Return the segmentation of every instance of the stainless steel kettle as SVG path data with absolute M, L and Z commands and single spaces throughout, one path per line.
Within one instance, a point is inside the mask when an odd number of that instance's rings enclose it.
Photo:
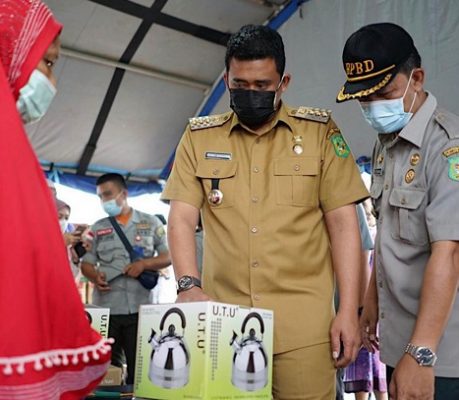
M 234 350 L 232 366 L 232 384 L 241 390 L 246 391 L 255 391 L 261 389 L 267 385 L 268 381 L 268 358 L 263 343 L 263 337 L 257 338 L 255 329 L 250 328 L 248 336 L 244 336 L 247 322 L 253 318 L 259 320 L 261 336 L 264 334 L 264 325 L 263 320 L 259 313 L 251 312 L 245 318 L 241 328 L 242 338 L 238 341 L 238 335 L 233 330 L 233 336 L 230 343 Z
M 161 334 L 157 334 L 153 329 L 150 337 L 148 341 L 152 346 L 149 374 L 149 378 L 152 383 L 163 388 L 179 388 L 185 386 L 188 382 L 189 378 L 190 360 L 190 355 L 184 339 L 184 331 L 186 324 L 185 314 L 178 307 L 173 307 L 168 310 L 161 319 L 159 328 Z M 180 315 L 182 331 L 182 336 L 177 335 L 174 323 L 168 326 L 167 332 L 163 333 L 164 327 L 166 320 L 172 314 Z

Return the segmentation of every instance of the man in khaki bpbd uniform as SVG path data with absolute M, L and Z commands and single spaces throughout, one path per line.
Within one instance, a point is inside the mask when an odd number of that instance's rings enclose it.
M 359 341 L 357 316 L 358 302 L 360 240 L 355 204 L 368 196 L 348 146 L 327 111 L 305 107 L 291 108 L 281 103 L 280 98 L 290 82 L 290 75 L 284 74 L 285 58 L 282 40 L 277 32 L 262 26 L 246 26 L 232 36 L 228 43 L 225 80 L 230 91 L 232 112 L 215 116 L 191 119 L 177 150 L 175 164 L 162 197 L 171 201 L 169 220 L 169 244 L 178 284 L 178 302 L 199 301 L 207 299 L 274 310 L 275 323 L 273 377 L 273 394 L 275 399 L 334 399 L 335 366 L 344 366 L 355 357 Z M 203 218 L 204 234 L 204 257 L 202 290 L 196 263 L 194 234 L 200 210 Z M 340 311 L 335 318 L 333 308 L 334 272 L 337 276 L 341 299 Z
M 375 266 L 365 300 L 361 322 L 363 341 L 368 350 L 379 347 L 382 361 L 387 365 L 390 397 L 397 400 L 459 400 L 459 298 L 458 294 L 459 263 L 459 117 L 438 107 L 436 98 L 424 89 L 425 72 L 421 65 L 421 58 L 410 35 L 400 26 L 390 23 L 381 23 L 364 26 L 349 37 L 343 51 L 343 62 L 348 79 L 338 94 L 337 101 L 358 100 L 365 119 L 378 133 L 373 155 L 373 164 L 371 194 L 378 216 L 378 233 L 376 239 Z M 379 319 L 379 343 L 376 328 Z

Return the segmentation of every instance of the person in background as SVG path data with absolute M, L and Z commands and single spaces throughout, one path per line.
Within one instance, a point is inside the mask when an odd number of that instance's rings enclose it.
M 79 276 L 80 270 L 79 266 L 80 258 L 75 249 L 75 246 L 80 242 L 82 246 L 82 233 L 85 228 L 84 226 L 80 229 L 69 231 L 69 221 L 71 210 L 70 206 L 62 200 L 57 199 L 57 208 L 60 227 L 62 232 L 65 244 L 67 248 L 69 261 L 72 271 L 73 276 L 77 280 Z
M 149 290 L 143 287 L 137 278 L 145 270 L 158 271 L 170 265 L 170 259 L 166 239 L 166 233 L 163 225 L 157 217 L 141 212 L 130 207 L 128 203 L 128 192 L 126 182 L 120 174 L 110 173 L 99 177 L 96 182 L 98 195 L 103 208 L 109 217 L 104 218 L 94 223 L 91 228 L 94 235 L 91 248 L 83 257 L 81 268 L 82 274 L 94 283 L 93 304 L 98 306 L 110 308 L 109 337 L 116 339 L 113 347 L 112 364 L 121 368 L 125 358 L 127 365 L 127 384 L 132 384 L 134 379 L 136 353 L 138 318 L 138 310 L 140 305 L 149 303 Z M 114 227 L 114 223 L 118 224 L 120 228 L 133 248 L 143 255 L 136 260 L 131 260 L 123 242 Z
M 202 275 L 203 255 L 204 247 L 203 249 L 204 239 L 204 232 L 203 230 L 201 218 L 199 218 L 195 233 L 196 249 L 196 254 L 198 271 L 200 275 Z
M 379 23 L 364 26 L 351 35 L 344 46 L 342 59 L 347 79 L 337 96 L 337 101 L 358 100 L 364 118 L 377 134 L 373 157 L 371 194 L 378 220 L 375 250 L 375 261 L 360 323 L 363 342 L 369 350 L 380 348 L 381 360 L 386 364 L 390 399 L 458 400 L 459 396 L 459 298 L 458 294 L 459 272 L 459 215 L 457 208 L 459 193 L 459 117 L 439 107 L 433 94 L 424 89 L 426 73 L 421 64 L 421 58 L 410 34 L 400 26 L 392 23 Z M 379 341 L 377 330 L 379 320 Z
M 175 282 L 175 277 L 173 268 L 172 264 L 167 267 L 159 270 L 159 275 L 157 284 L 150 292 L 149 300 L 151 304 L 160 304 L 175 303 L 177 295 L 177 290 Z M 156 214 L 155 215 L 163 224 L 166 229 L 167 227 L 167 221 L 163 214 Z
M 0 230 L 0 313 L 4 321 L 0 326 L 0 399 L 15 400 L 47 399 L 51 400 L 84 398 L 102 379 L 109 365 L 110 349 L 108 342 L 90 328 L 71 273 L 56 214 L 56 207 L 49 192 L 42 170 L 25 132 L 23 124 L 37 119 L 45 114 L 56 91 L 53 67 L 59 56 L 59 35 L 62 28 L 45 4 L 38 0 L 1 0 L 0 5 L 0 157 L 2 164 L 0 179 L 0 202 L 1 218 L 5 228 Z
M 289 107 L 280 100 L 290 81 L 290 75 L 285 72 L 285 53 L 281 36 L 269 27 L 248 25 L 230 37 L 227 48 L 225 82 L 230 94 L 232 113 L 191 119 L 178 147 L 173 168 L 162 196 L 171 203 L 168 234 L 174 268 L 178 282 L 178 302 L 184 302 L 212 300 L 274 310 L 273 398 L 278 399 L 335 399 L 335 368 L 347 365 L 356 356 L 360 339 L 358 333 L 358 300 L 360 243 L 355 205 L 368 196 L 349 148 L 329 112 L 308 107 Z M 203 286 L 197 264 L 195 232 L 201 210 L 204 233 Z M 337 277 L 342 306 L 335 317 L 333 307 L 334 273 Z
M 362 346 L 355 361 L 346 367 L 343 379 L 344 381 L 344 391 L 347 393 L 355 393 L 355 400 L 368 400 L 373 392 L 377 400 L 387 400 L 387 387 L 385 370 L 385 366 L 379 361 L 379 351 L 371 352 Z M 357 206 L 362 243 L 361 272 L 360 304 L 363 304 L 368 285 L 370 278 L 371 269 L 370 264 L 372 258 L 371 254 L 374 247 L 374 238 L 369 228 L 363 202 Z

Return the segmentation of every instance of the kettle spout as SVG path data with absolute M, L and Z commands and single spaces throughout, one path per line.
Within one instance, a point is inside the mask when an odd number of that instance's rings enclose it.
M 230 345 L 233 347 L 234 351 L 239 352 L 240 352 L 241 348 L 241 347 L 237 341 L 237 339 L 238 335 L 233 330 L 233 335 L 231 341 L 230 340 Z
M 158 347 L 159 343 L 158 338 L 157 340 L 157 335 L 154 329 L 151 329 L 151 334 L 149 339 L 148 340 L 148 341 L 152 346 L 155 350 Z

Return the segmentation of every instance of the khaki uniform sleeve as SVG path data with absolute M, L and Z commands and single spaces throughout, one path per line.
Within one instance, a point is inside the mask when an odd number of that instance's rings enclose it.
M 322 166 L 319 196 L 322 209 L 325 213 L 334 209 L 353 203 L 357 203 L 370 196 L 361 178 L 360 173 L 353 156 L 343 136 L 332 120 L 330 121 L 323 145 Z
M 166 185 L 161 197 L 162 200 L 177 200 L 185 202 L 199 209 L 200 209 L 203 203 L 203 194 L 200 181 L 196 176 L 196 172 L 197 162 L 191 138 L 192 134 L 188 126 L 177 148 L 174 164 Z
M 429 161 L 427 170 L 428 196 L 428 204 L 425 211 L 426 215 L 426 223 L 431 242 L 446 240 L 459 241 L 459 213 L 457 212 L 459 197 L 459 153 L 454 154 L 449 157 L 442 155 L 450 149 L 459 146 L 459 139 L 454 139 L 449 141 L 443 147 L 441 151 L 434 155 Z

